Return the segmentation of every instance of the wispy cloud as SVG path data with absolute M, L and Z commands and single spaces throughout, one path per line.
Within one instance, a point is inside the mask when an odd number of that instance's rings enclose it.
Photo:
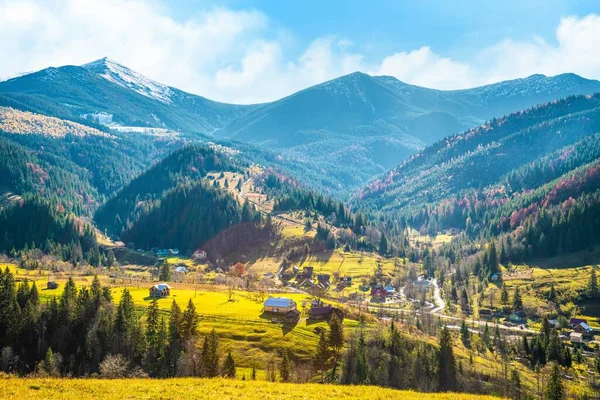
M 377 60 L 356 50 L 351 38 L 335 36 L 316 37 L 297 57 L 286 57 L 286 41 L 277 39 L 267 15 L 257 10 L 239 11 L 215 7 L 181 21 L 171 18 L 161 4 L 152 1 L 134 0 L 72 0 L 22 1 L 0 0 L 0 49 L 5 56 L 0 66 L 0 77 L 7 77 L 53 65 L 80 64 L 105 56 L 112 58 L 154 79 L 216 100 L 247 103 L 274 100 L 309 86 L 356 70 L 394 76 L 406 82 L 433 88 L 448 89 L 464 88 L 539 73 L 551 75 L 566 72 L 574 72 L 590 78 L 600 78 L 600 58 L 594 56 L 600 46 L 600 16 L 593 14 L 583 17 L 564 17 L 556 28 L 556 42 L 549 43 L 538 37 L 517 41 L 509 38 L 474 51 L 468 59 L 453 59 L 450 55 L 438 54 L 433 48 L 426 46 L 416 49 L 400 49 L 395 53 Z

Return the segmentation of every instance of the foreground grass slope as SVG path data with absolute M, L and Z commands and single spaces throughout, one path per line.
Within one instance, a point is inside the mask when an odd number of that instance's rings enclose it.
M 164 380 L 142 379 L 105 380 L 95 379 L 29 379 L 8 378 L 0 380 L 0 391 L 5 399 L 69 399 L 76 398 L 81 400 L 90 399 L 148 399 L 152 398 L 169 399 L 187 399 L 208 398 L 231 399 L 259 399 L 263 400 L 274 399 L 354 399 L 358 398 L 383 399 L 397 398 L 438 400 L 449 399 L 463 400 L 470 399 L 491 399 L 495 397 L 464 394 L 450 394 L 417 393 L 409 391 L 400 391 L 371 386 L 348 386 L 309 384 L 291 384 L 220 379 L 208 380 L 204 379 L 184 378 Z

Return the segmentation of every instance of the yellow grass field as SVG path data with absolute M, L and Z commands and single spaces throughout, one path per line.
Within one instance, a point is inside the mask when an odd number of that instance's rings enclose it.
M 264 400 L 297 399 L 317 400 L 322 399 L 352 399 L 363 398 L 387 400 L 393 398 L 412 400 L 439 400 L 496 399 L 496 397 L 449 393 L 419 393 L 408 391 L 401 391 L 371 386 L 352 386 L 309 384 L 273 383 L 262 381 L 243 381 L 239 380 L 182 378 L 161 380 L 155 379 L 106 380 L 98 379 L 34 379 L 0 378 L 0 392 L 4 399 L 72 399 L 86 400 L 91 399 L 117 400 L 132 399 L 256 399 Z

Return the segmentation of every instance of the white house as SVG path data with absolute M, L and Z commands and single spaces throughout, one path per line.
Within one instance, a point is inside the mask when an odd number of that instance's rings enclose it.
M 583 343 L 583 334 L 578 332 L 571 332 L 570 335 L 570 339 L 572 343 Z

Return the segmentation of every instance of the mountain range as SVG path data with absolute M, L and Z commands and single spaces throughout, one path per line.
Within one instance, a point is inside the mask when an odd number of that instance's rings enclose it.
M 230 140 L 252 144 L 272 153 L 286 163 L 308 165 L 314 175 L 327 176 L 327 186 L 317 188 L 337 195 L 347 195 L 427 146 L 445 137 L 482 124 L 491 118 L 575 94 L 589 94 L 600 91 L 600 82 L 569 74 L 548 77 L 540 75 L 464 90 L 442 91 L 410 85 L 388 76 L 372 76 L 357 72 L 306 89 L 271 103 L 255 105 L 235 105 L 216 102 L 158 83 L 111 60 L 104 58 L 84 65 L 52 68 L 0 82 L 0 105 L 62 118 L 98 127 L 141 127 L 171 130 L 196 140 Z M 314 183 L 320 179 L 311 179 L 309 183 Z

